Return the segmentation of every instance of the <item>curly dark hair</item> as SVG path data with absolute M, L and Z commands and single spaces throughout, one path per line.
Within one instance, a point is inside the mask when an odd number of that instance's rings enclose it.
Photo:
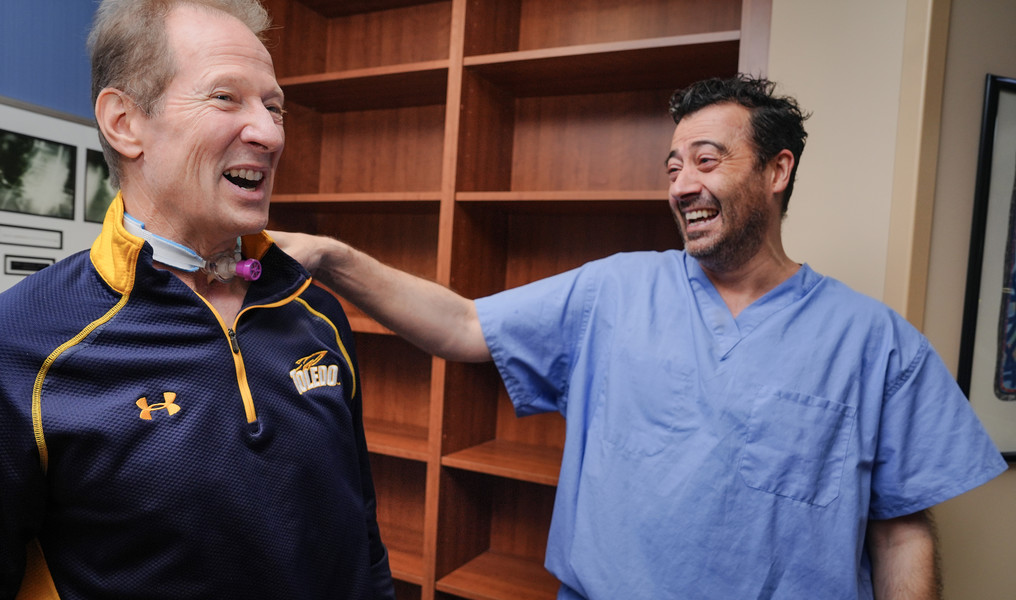
M 789 149 L 795 160 L 787 187 L 782 198 L 782 214 L 786 213 L 807 136 L 803 123 L 810 115 L 804 113 L 794 98 L 774 95 L 775 83 L 763 78 L 755 78 L 745 75 L 738 75 L 728 79 L 714 78 L 700 81 L 673 93 L 669 105 L 669 111 L 676 125 L 683 118 L 708 106 L 723 103 L 737 103 L 751 112 L 752 140 L 756 149 L 756 166 L 761 169 L 782 150 Z

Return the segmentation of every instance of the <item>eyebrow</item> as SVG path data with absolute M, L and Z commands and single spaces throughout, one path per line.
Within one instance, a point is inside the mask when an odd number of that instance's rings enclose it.
M 210 78 L 209 84 L 210 88 L 229 87 L 235 88 L 251 84 L 251 81 L 241 74 L 231 73 L 224 73 Z M 276 83 L 274 89 L 270 89 L 265 97 L 268 98 L 276 98 L 284 103 L 285 97 L 284 90 Z
M 703 146 L 712 146 L 722 153 L 726 153 L 728 149 L 727 146 L 719 142 L 710 140 L 698 140 L 691 143 L 691 147 L 694 149 Z M 677 150 L 672 150 L 668 155 L 664 162 L 665 166 L 673 159 L 679 158 L 679 154 Z

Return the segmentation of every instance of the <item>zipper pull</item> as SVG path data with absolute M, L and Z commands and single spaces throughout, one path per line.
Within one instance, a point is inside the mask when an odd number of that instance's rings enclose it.
M 240 349 L 238 344 L 237 337 L 235 331 L 231 328 L 228 328 L 228 334 L 229 340 L 232 351 L 235 354 L 240 354 Z

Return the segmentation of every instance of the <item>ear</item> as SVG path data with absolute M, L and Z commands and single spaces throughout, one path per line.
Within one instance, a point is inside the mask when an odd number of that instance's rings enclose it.
M 143 112 L 136 106 L 123 91 L 113 88 L 104 88 L 97 96 L 95 108 L 95 115 L 98 126 L 108 143 L 123 156 L 130 159 L 138 158 L 142 154 L 143 148 L 137 133 L 138 120 L 144 118 Z
M 789 184 L 795 161 L 794 157 L 791 151 L 787 149 L 783 149 L 769 162 L 772 167 L 771 192 L 774 195 L 782 194 L 786 189 Z

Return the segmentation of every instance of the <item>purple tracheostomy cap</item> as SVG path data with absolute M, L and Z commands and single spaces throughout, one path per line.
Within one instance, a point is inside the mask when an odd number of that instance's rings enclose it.
M 258 279 L 261 275 L 262 271 L 261 266 L 259 261 L 255 259 L 246 259 L 237 263 L 235 269 L 238 276 L 248 281 L 253 281 Z

